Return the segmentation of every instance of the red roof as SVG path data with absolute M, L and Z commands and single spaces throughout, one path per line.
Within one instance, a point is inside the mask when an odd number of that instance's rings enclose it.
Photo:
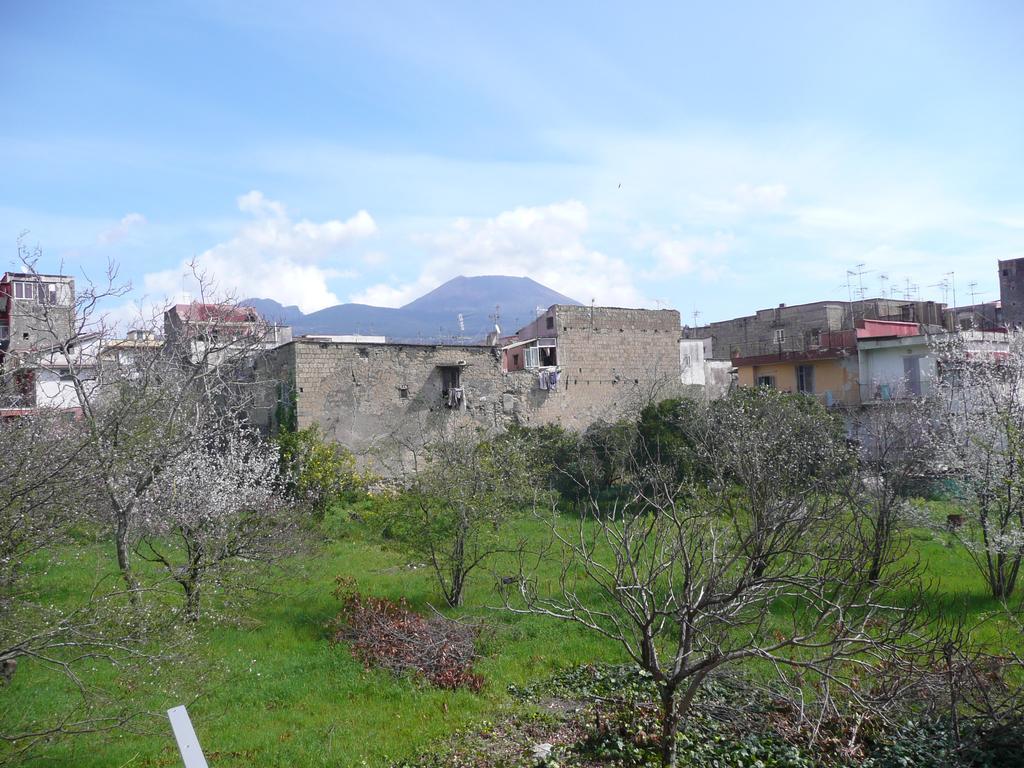
M 169 311 L 175 313 L 183 322 L 212 322 L 247 323 L 259 321 L 259 316 L 255 308 L 225 304 L 211 304 L 194 302 L 190 304 L 176 304 Z
M 868 319 L 858 321 L 856 334 L 858 339 L 887 338 L 916 336 L 921 334 L 919 323 L 914 322 L 892 321 Z

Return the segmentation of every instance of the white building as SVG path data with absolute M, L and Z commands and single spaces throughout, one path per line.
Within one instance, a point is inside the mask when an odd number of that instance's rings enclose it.
M 681 383 L 685 385 L 706 386 L 705 345 L 704 339 L 684 339 L 679 341 L 680 356 Z
M 935 354 L 935 346 L 951 339 L 948 333 L 927 334 L 915 323 L 867 320 L 857 331 L 857 344 L 861 403 L 909 397 L 926 397 L 934 393 L 940 373 Z M 1009 348 L 1009 338 L 1007 333 L 969 330 L 960 332 L 957 336 L 970 353 L 981 355 L 1005 354 Z

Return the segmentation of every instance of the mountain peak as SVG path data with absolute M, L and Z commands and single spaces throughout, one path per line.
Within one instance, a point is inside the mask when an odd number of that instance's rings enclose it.
M 502 328 L 511 332 L 531 322 L 536 316 L 538 308 L 545 309 L 554 304 L 580 304 L 575 300 L 544 286 L 530 278 L 497 275 L 469 276 L 460 275 L 447 281 L 424 295 L 397 309 L 348 304 L 334 306 L 305 315 L 295 306 L 284 307 L 272 299 L 248 299 L 240 303 L 255 307 L 265 318 L 293 325 L 296 336 L 307 333 L 356 333 L 385 335 L 394 340 L 481 339 L 493 329 L 496 306 Z
M 501 307 L 501 314 L 508 317 L 527 313 L 531 320 L 537 306 L 549 307 L 553 304 L 580 304 L 575 300 L 540 284 L 528 277 L 517 277 L 498 275 L 467 276 L 461 275 L 447 281 L 421 297 L 403 306 L 402 309 L 423 310 L 435 312 L 464 312 L 471 308 L 476 309 L 489 305 L 492 313 L 495 305 Z

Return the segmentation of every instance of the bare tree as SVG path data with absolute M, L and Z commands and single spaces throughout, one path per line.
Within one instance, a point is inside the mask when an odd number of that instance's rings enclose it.
M 887 568 L 877 583 L 866 582 L 862 574 L 872 557 L 851 522 L 851 454 L 839 429 L 814 402 L 768 391 L 744 391 L 711 405 L 690 404 L 701 412 L 687 421 L 687 441 L 702 469 L 698 478 L 681 480 L 644 455 L 636 456 L 630 481 L 610 507 L 591 497 L 583 514 L 572 527 L 552 509 L 545 517 L 551 533 L 551 546 L 539 552 L 521 552 L 521 579 L 506 591 L 506 606 L 514 611 L 540 614 L 575 622 L 618 643 L 638 666 L 652 676 L 661 697 L 661 755 L 664 766 L 676 764 L 676 733 L 708 676 L 725 666 L 756 660 L 780 670 L 789 668 L 824 687 L 843 685 L 842 664 L 869 669 L 911 625 L 915 611 L 894 603 L 892 589 L 914 576 L 908 569 Z M 555 584 L 538 574 L 551 562 L 561 563 Z
M 958 485 L 960 499 L 970 523 L 959 535 L 977 568 L 985 579 L 991 593 L 997 599 L 1008 599 L 1016 589 L 1024 553 L 1024 338 L 1019 333 L 1011 342 L 1009 352 L 996 355 L 972 350 L 965 338 L 955 337 L 936 348 L 943 379 L 939 394 L 944 408 L 936 427 L 936 443 L 942 450 L 941 459 Z
M 98 500 L 96 506 L 111 527 L 119 569 L 129 593 L 141 586 L 131 563 L 139 533 L 140 504 L 163 473 L 200 441 L 220 432 L 229 433 L 248 414 L 256 387 L 254 356 L 269 344 L 277 329 L 218 293 L 208 277 L 194 270 L 191 279 L 198 300 L 175 307 L 170 319 L 157 312 L 151 318 L 139 317 L 136 327 L 156 339 L 162 318 L 166 336 L 160 341 L 130 346 L 115 339 L 115 331 L 103 313 L 106 302 L 127 292 L 127 286 L 118 282 L 116 269 L 111 267 L 102 282 L 86 281 L 75 293 L 72 306 L 44 306 L 38 321 L 52 342 L 25 358 L 24 365 L 56 369 L 73 386 L 75 406 L 87 434 L 90 483 Z M 38 253 L 23 254 L 27 271 L 34 275 Z
M 504 538 L 508 522 L 521 516 L 534 495 L 533 473 L 521 440 L 510 437 L 485 440 L 478 430 L 446 424 L 431 437 L 417 462 L 419 469 L 410 479 L 407 489 L 394 503 L 386 523 L 388 532 L 410 552 L 426 558 L 434 572 L 447 604 L 454 607 L 462 605 L 467 578 L 494 554 L 510 548 Z
M 865 527 L 872 557 L 866 577 L 873 582 L 879 579 L 883 564 L 889 561 L 891 548 L 899 545 L 895 538 L 909 497 L 936 469 L 937 450 L 934 441 L 933 426 L 936 410 L 934 402 L 916 399 L 894 399 L 865 406 L 854 418 L 854 430 L 859 446 L 860 461 L 863 470 L 861 482 L 861 514 L 858 519 Z
M 0 740 L 8 749 L 0 749 L 0 764 L 19 758 L 43 742 L 65 735 L 118 728 L 143 715 L 139 707 L 122 699 L 94 673 L 97 666 L 116 665 L 123 681 L 162 665 L 183 660 L 186 637 L 171 626 L 159 612 L 125 611 L 129 595 L 101 569 L 81 590 L 66 600 L 55 601 L 38 578 L 57 562 L 63 546 L 69 546 L 72 531 L 88 531 L 90 495 L 85 491 L 89 462 L 82 459 L 89 442 L 81 424 L 53 410 L 43 409 L 17 419 L 0 422 Z M 20 668 L 26 665 L 42 669 L 67 681 L 75 693 L 52 710 L 39 713 L 20 712 L 2 702 L 8 686 L 16 686 Z

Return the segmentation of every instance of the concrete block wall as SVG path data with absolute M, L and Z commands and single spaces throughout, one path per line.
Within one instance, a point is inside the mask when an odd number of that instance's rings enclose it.
M 811 347 L 817 334 L 839 331 L 852 328 L 855 321 L 861 318 L 908 320 L 929 324 L 942 325 L 944 305 L 929 301 L 913 301 L 877 298 L 851 302 L 820 302 L 758 310 L 754 315 L 719 322 L 691 331 L 691 335 L 709 334 L 712 338 L 713 359 L 728 360 L 737 355 L 741 357 L 768 354 L 774 352 L 802 352 Z M 775 341 L 775 332 L 780 329 L 785 333 L 781 344 Z
M 584 429 L 596 420 L 613 420 L 633 413 L 649 401 L 678 395 L 681 390 L 679 344 L 681 335 L 680 316 L 676 310 L 654 310 L 556 305 L 554 309 L 558 343 L 558 361 L 562 378 L 557 392 L 548 394 L 535 410 L 534 419 L 541 423 L 556 422 L 571 429 Z
M 1003 322 L 1010 324 L 1020 323 L 1024 322 L 1024 257 L 1015 259 L 1002 260 L 998 262 L 1002 316 Z

